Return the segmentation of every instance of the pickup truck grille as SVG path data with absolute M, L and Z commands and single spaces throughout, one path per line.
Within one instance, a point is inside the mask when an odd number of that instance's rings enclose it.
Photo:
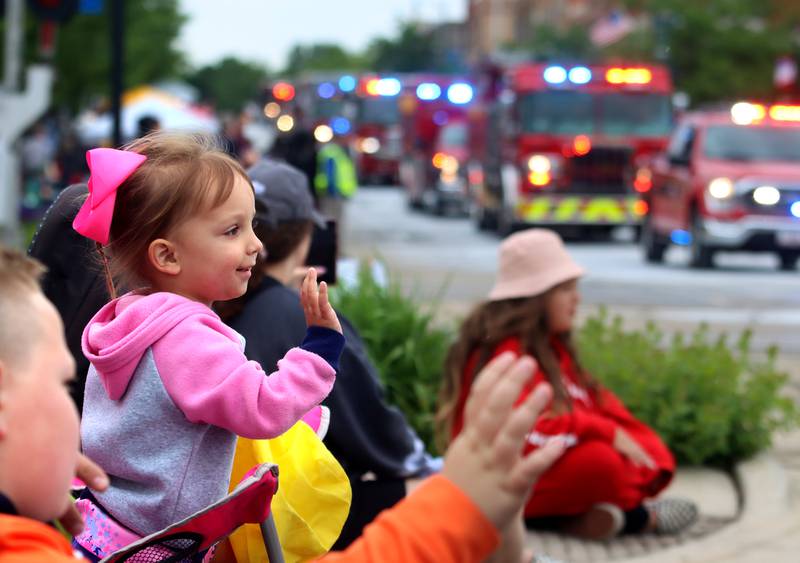
M 739 185 L 737 191 L 745 209 L 750 213 L 765 216 L 775 216 L 788 217 L 792 216 L 790 209 L 794 203 L 800 202 L 800 183 L 774 182 L 748 182 L 743 186 Z M 756 188 L 765 185 L 774 186 L 780 191 L 780 199 L 778 203 L 774 205 L 763 205 L 756 202 L 753 198 L 753 194 Z

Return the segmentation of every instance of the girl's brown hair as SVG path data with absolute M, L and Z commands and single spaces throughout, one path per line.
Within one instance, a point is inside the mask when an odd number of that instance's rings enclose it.
M 557 413 L 571 410 L 571 401 L 563 380 L 558 356 L 553 348 L 545 308 L 549 291 L 535 296 L 484 302 L 476 307 L 462 324 L 457 340 L 450 348 L 446 360 L 444 377 L 439 396 L 439 407 L 436 415 L 437 437 L 441 447 L 445 447 L 449 442 L 465 375 L 474 385 L 476 375 L 488 362 L 499 345 L 510 337 L 520 338 L 521 352 L 534 357 L 554 391 L 552 411 Z M 556 336 L 573 359 L 579 381 L 595 392 L 598 384 L 580 366 L 570 333 L 564 333 Z M 475 366 L 470 374 L 463 373 L 473 354 L 478 354 Z
M 137 289 L 149 284 L 147 249 L 153 240 L 167 236 L 172 230 L 197 213 L 212 209 L 226 201 L 230 195 L 237 176 L 243 178 L 252 186 L 246 173 L 236 161 L 221 150 L 213 138 L 206 136 L 155 132 L 129 143 L 123 149 L 146 155 L 147 159 L 118 187 L 109 241 L 105 249 L 100 249 L 101 255 L 108 253 L 108 261 L 103 257 L 112 295 L 115 296 L 114 281 L 130 289 Z

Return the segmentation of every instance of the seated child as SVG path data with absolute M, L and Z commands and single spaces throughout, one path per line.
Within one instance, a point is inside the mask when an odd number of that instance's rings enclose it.
M 96 149 L 89 151 L 89 195 L 72 223 L 77 231 L 96 242 L 113 298 L 116 283 L 134 290 L 106 304 L 91 320 L 83 333 L 82 350 L 91 363 L 86 382 L 81 429 L 83 451 L 110 474 L 110 486 L 105 492 L 87 491 L 77 504 L 88 525 L 74 543 L 88 558 L 100 558 L 140 537 L 179 521 L 226 495 L 237 435 L 260 440 L 279 436 L 321 402 L 332 387 L 344 340 L 324 283 L 318 288 L 314 271 L 305 278 L 301 295 L 308 331 L 302 345 L 289 351 L 271 376 L 243 355 L 243 339 L 211 310 L 212 303 L 242 296 L 262 245 L 253 232 L 255 205 L 253 187 L 242 167 L 200 137 L 156 133 L 135 141 L 124 150 Z

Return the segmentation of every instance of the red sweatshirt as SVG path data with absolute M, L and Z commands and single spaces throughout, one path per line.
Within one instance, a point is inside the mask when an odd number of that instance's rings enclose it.
M 63 536 L 51 527 L 37 521 L 24 517 L 0 514 L 0 563 L 73 563 L 84 559 L 73 556 L 73 549 Z

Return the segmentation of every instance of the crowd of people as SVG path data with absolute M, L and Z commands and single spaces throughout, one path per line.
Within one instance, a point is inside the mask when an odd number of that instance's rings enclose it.
M 388 403 L 357 327 L 330 306 L 327 286 L 306 263 L 314 232 L 329 225 L 321 199 L 352 195 L 353 172 L 335 149 L 318 152 L 315 176 L 291 166 L 282 145 L 246 167 L 206 138 L 152 131 L 121 149 L 94 149 L 88 152 L 89 181 L 65 188 L 47 213 L 26 257 L 4 248 L 0 270 L 0 561 L 70 560 L 74 549 L 95 562 L 128 544 L 198 512 L 227 494 L 238 439 L 270 440 L 299 424 L 311 426 L 343 470 L 351 492 L 349 513 L 326 561 L 547 561 L 546 555 L 524 549 L 524 525 L 600 540 L 627 533 L 679 533 L 697 520 L 697 507 L 687 499 L 656 499 L 675 475 L 674 457 L 658 436 L 584 370 L 571 335 L 579 301 L 578 282 L 583 273 L 554 232 L 534 228 L 511 236 L 501 244 L 496 283 L 488 297 L 465 319 L 444 366 L 438 418 L 445 457 L 431 456 L 402 414 Z M 76 471 L 86 484 L 74 504 L 67 490 Z M 215 553 L 199 553 L 195 560 L 233 558 L 223 543 Z M 73 539 L 71 545 L 48 523 L 61 519 Z

